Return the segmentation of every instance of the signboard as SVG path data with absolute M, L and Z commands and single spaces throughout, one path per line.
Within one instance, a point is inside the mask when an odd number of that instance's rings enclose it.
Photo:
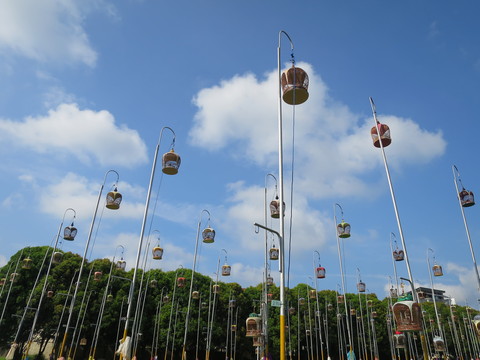
M 272 300 L 271 302 L 271 306 L 274 307 L 281 307 L 281 301 L 279 300 Z

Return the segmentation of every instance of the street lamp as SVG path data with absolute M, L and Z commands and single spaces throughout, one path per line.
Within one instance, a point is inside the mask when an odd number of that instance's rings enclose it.
M 210 213 L 207 209 L 203 209 L 200 214 L 197 230 L 196 242 L 195 247 L 193 262 L 191 277 L 189 294 L 189 298 L 188 302 L 186 315 L 185 320 L 185 328 L 183 344 L 182 351 L 182 359 L 186 360 L 186 345 L 189 320 L 190 309 L 192 296 L 194 277 L 198 247 L 198 242 L 200 234 L 200 229 L 202 218 L 203 213 L 208 214 L 207 226 L 202 232 L 203 242 L 208 243 L 213 243 L 215 236 L 215 232 L 210 226 Z
M 64 335 L 62 343 L 60 349 L 59 353 L 59 357 L 62 357 L 63 352 L 68 335 L 69 328 L 73 313 L 76 299 L 81 281 L 81 278 L 89 247 L 90 242 L 92 234 L 93 234 L 94 226 L 99 205 L 103 190 L 109 173 L 113 173 L 116 175 L 116 179 L 113 192 L 112 190 L 107 194 L 106 203 L 106 207 L 115 210 L 119 208 L 122 197 L 117 191 L 117 189 L 119 178 L 119 174 L 114 170 L 110 170 L 105 173 L 104 180 L 99 192 L 87 239 L 78 276 L 78 280 L 76 284 L 75 290 L 72 298 L 70 306 L 70 310 Z
M 125 342 L 128 333 L 129 325 L 129 320 L 133 304 L 133 297 L 135 288 L 135 284 L 143 246 L 143 240 L 148 214 L 152 188 L 156 167 L 159 150 L 163 132 L 166 129 L 170 130 L 173 135 L 173 139 L 171 145 L 171 150 L 162 156 L 162 172 L 168 175 L 173 175 L 178 173 L 178 169 L 180 165 L 180 156 L 174 152 L 175 138 L 175 132 L 169 127 L 162 127 L 159 138 L 156 146 L 148 188 L 146 202 L 138 244 L 136 260 L 132 282 L 130 292 L 129 290 L 128 302 L 125 325 L 123 336 L 121 342 L 126 345 L 120 355 L 120 360 L 122 359 L 123 354 L 130 354 L 131 341 Z

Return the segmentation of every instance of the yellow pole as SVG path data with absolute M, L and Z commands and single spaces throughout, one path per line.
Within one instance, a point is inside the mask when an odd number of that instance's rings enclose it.
M 285 317 L 282 313 L 282 315 L 280 315 L 280 360 L 285 360 Z
M 67 329 L 64 334 L 61 346 L 59 352 L 59 357 L 62 357 L 63 353 L 63 352 L 67 338 Z
M 420 337 L 422 346 L 423 356 L 424 360 L 429 360 L 427 345 L 425 337 L 423 330 L 421 333 L 420 331 Z

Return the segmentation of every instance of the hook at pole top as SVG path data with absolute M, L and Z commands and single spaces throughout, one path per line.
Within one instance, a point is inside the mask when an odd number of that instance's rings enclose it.
M 314 254 L 315 252 L 318 256 L 318 260 L 320 264 L 321 257 L 320 259 L 320 253 L 316 250 L 314 250 Z
M 116 174 L 115 188 L 118 184 L 119 180 L 119 175 L 117 171 L 112 169 L 109 170 L 105 173 L 104 180 L 103 184 L 105 184 L 108 174 L 112 172 Z
M 465 187 L 464 187 L 460 177 L 460 174 L 458 168 L 457 169 L 456 165 L 452 165 L 452 169 L 454 173 L 454 180 L 457 181 L 461 186 L 463 191 L 464 189 L 465 191 Z
M 281 45 L 281 37 L 282 33 L 287 37 L 290 43 L 291 47 L 291 51 L 293 52 L 294 48 L 293 42 L 292 40 L 286 31 L 282 30 L 280 30 L 279 33 L 279 49 Z
M 161 129 L 158 141 L 157 146 L 160 145 L 161 140 L 163 133 L 164 130 L 166 129 L 170 130 L 173 136 L 172 145 L 172 149 L 174 149 L 176 137 L 176 135 L 173 129 L 167 126 L 165 126 Z
M 67 212 L 69 211 L 73 211 L 74 214 L 73 219 L 77 218 L 76 217 L 76 211 L 72 208 L 67 208 L 64 213 L 63 218 L 64 219 L 66 215 Z
M 335 206 L 338 206 L 341 212 L 342 222 L 344 218 L 343 208 L 337 203 L 335 203 L 334 208 L 334 213 L 335 211 Z
M 376 107 L 372 97 L 369 97 L 369 100 L 371 105 L 372 111 L 375 117 L 376 117 Z

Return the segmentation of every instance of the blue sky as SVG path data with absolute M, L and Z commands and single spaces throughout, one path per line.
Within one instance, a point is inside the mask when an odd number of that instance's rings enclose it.
M 480 175 L 475 162 L 480 86 L 479 5 L 471 2 L 411 1 L 399 3 L 306 1 L 296 4 L 284 1 L 195 1 L 20 0 L 0 2 L 0 225 L 0 265 L 23 246 L 49 245 L 67 208 L 76 209 L 77 240 L 62 245 L 63 250 L 82 253 L 98 194 L 106 172 L 113 168 L 121 175 L 118 189 L 124 198 L 120 211 L 103 211 L 91 257 L 112 257 L 117 245 L 124 245 L 128 267 L 134 264 L 154 150 L 163 126 L 175 129 L 177 151 L 183 159 L 178 176 L 162 176 L 158 167 L 152 203 L 159 199 L 149 229 L 159 231 L 165 259 L 147 265 L 168 270 L 192 266 L 197 224 L 202 209 L 208 209 L 217 237 L 215 244 L 201 244 L 197 270 L 213 277 L 219 256 L 223 264 L 225 248 L 233 275 L 228 280 L 247 286 L 261 282 L 263 268 L 264 234 L 255 234 L 253 222 L 263 222 L 265 176 L 278 173 L 277 96 L 276 78 L 278 31 L 285 30 L 294 41 L 296 64 L 310 74 L 309 101 L 294 108 L 284 104 L 285 192 L 289 219 L 292 169 L 292 119 L 295 115 L 295 139 L 293 211 L 290 284 L 312 283 L 314 250 L 321 254 L 321 263 L 327 270 L 327 278 L 318 282 L 318 289 L 335 289 L 340 282 L 333 208 L 339 202 L 352 229 L 352 237 L 344 241 L 348 292 L 354 292 L 358 267 L 369 291 L 385 296 L 392 270 L 389 244 L 391 231 L 399 236 L 380 151 L 372 146 L 369 131 L 373 123 L 368 97 L 374 97 L 380 122 L 390 125 L 393 141 L 386 150 L 414 277 L 420 286 L 429 284 L 426 260 L 427 248 L 432 248 L 446 275 L 435 283 L 460 303 L 474 305 L 479 294 L 453 182 L 452 165 L 458 165 L 464 186 L 476 192 Z M 465 210 L 476 251 L 480 234 L 478 205 Z M 289 42 L 282 38 L 282 65 L 289 66 Z M 165 131 L 160 152 L 168 151 L 172 136 Z M 268 179 L 268 198 L 273 198 L 274 184 Z M 277 263 L 271 264 L 272 275 L 278 283 Z M 116 179 L 108 177 L 106 191 Z M 268 226 L 278 228 L 277 222 L 269 220 Z M 398 274 L 407 275 L 402 263 Z M 155 244 L 157 232 L 150 237 Z

